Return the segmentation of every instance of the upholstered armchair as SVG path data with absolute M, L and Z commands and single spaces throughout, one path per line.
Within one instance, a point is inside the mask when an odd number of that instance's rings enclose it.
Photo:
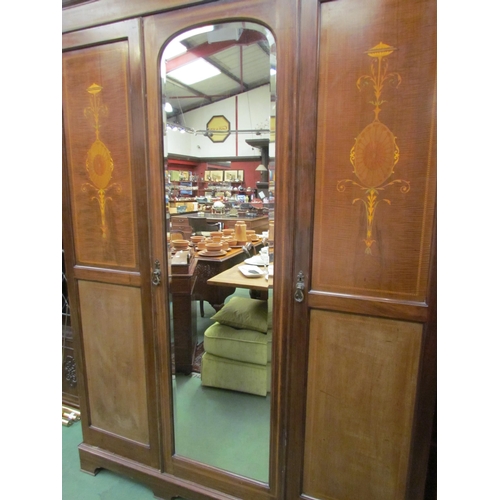
M 211 318 L 216 321 L 204 333 L 204 353 L 201 364 L 201 375 L 202 385 L 249 393 L 264 396 L 270 391 L 271 383 L 272 335 L 272 311 L 268 306 L 268 301 L 238 297 L 233 297 Z

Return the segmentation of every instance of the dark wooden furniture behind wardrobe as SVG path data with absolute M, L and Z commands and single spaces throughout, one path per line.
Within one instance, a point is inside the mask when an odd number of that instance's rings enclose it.
M 63 9 L 63 234 L 72 315 L 83 437 L 79 450 L 82 470 L 92 473 L 103 467 L 144 482 L 158 498 L 274 500 L 289 499 L 354 500 L 421 500 L 424 496 L 436 394 L 436 124 L 436 0 L 331 0 L 218 0 L 152 0 L 134 1 L 100 0 Z M 259 23 L 270 28 L 277 42 L 275 266 L 273 289 L 273 371 L 270 464 L 268 485 L 175 456 L 171 377 L 164 185 L 158 56 L 168 38 L 193 27 L 237 19 Z M 163 275 L 158 287 L 150 283 L 156 259 Z
M 170 285 L 173 314 L 172 315 L 172 322 L 174 337 L 175 371 L 182 372 L 187 374 L 191 373 L 194 359 L 197 342 L 197 313 L 196 309 L 197 303 L 194 298 L 193 294 L 197 279 L 197 258 L 192 258 L 188 264 L 175 265 L 171 264 L 171 278 Z

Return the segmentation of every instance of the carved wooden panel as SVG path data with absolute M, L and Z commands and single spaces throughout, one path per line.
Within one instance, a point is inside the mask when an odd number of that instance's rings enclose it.
M 128 60 L 129 47 L 127 41 L 122 41 L 63 53 L 63 81 L 64 123 L 70 181 L 76 259 L 78 264 L 137 268 L 136 232 L 134 219 L 130 144 Z
M 90 412 L 90 426 L 145 444 L 149 442 L 147 410 L 145 356 L 144 352 L 144 335 L 142 321 L 141 293 L 139 288 L 86 281 L 79 281 L 79 289 L 83 345 L 87 376 L 87 388 Z
M 422 336 L 422 325 L 413 323 L 324 311 L 313 310 L 311 314 L 311 331 L 308 370 L 306 425 L 303 490 L 308 496 L 329 500 L 346 500 L 359 499 L 384 500 L 404 498 L 414 403 Z
M 435 5 L 432 1 L 406 2 L 399 0 L 373 3 L 360 0 L 321 3 L 317 151 L 312 288 L 325 292 L 378 297 L 402 300 L 425 301 L 428 282 L 431 239 L 436 196 L 435 125 Z

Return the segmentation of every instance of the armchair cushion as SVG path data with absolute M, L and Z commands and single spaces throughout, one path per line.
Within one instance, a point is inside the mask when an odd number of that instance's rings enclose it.
M 268 329 L 268 316 L 267 301 L 241 297 L 236 297 L 231 298 L 211 319 L 223 325 L 226 325 L 234 328 L 257 331 L 265 334 Z
M 254 330 L 236 329 L 216 322 L 205 331 L 204 338 L 204 351 L 219 357 L 254 364 L 265 365 L 271 360 L 272 350 L 272 330 L 269 330 L 267 335 Z

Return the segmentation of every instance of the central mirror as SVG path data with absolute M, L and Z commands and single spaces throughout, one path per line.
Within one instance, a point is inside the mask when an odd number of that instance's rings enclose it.
M 265 483 L 269 482 L 270 433 L 271 412 L 272 320 L 274 252 L 275 112 L 276 46 L 271 32 L 263 26 L 247 22 L 232 22 L 204 26 L 181 33 L 166 44 L 161 59 L 164 170 L 165 174 L 166 239 L 169 259 L 169 296 L 175 455 Z

